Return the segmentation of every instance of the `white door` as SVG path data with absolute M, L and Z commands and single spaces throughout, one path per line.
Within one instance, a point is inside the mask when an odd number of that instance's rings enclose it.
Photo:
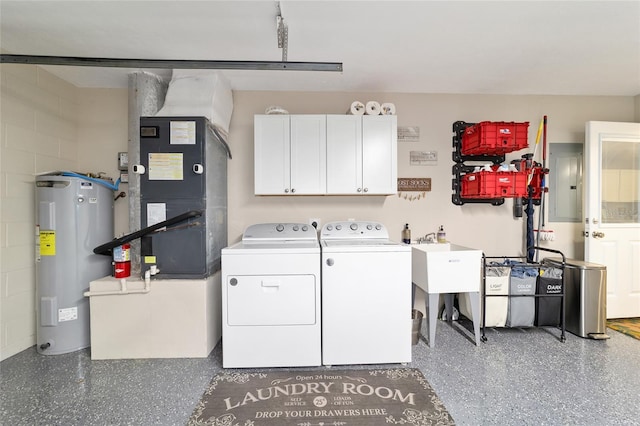
M 327 115 L 327 194 L 349 194 L 356 195 L 362 193 L 362 117 L 353 115 Z
M 362 116 L 362 153 L 363 187 L 362 192 L 366 194 L 395 194 L 397 190 L 397 116 Z
M 254 120 L 254 143 L 255 171 L 254 182 L 256 195 L 284 195 L 290 193 L 290 121 L 288 115 L 255 115 Z
M 606 265 L 607 270 L 607 318 L 640 317 L 640 123 L 593 122 L 586 123 L 585 164 L 585 198 L 584 203 L 585 231 L 585 261 Z
M 292 194 L 301 195 L 326 194 L 326 115 L 290 115 L 290 126 L 291 190 Z

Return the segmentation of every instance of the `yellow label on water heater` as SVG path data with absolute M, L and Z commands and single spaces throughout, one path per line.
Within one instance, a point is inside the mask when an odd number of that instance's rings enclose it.
M 54 256 L 56 253 L 56 238 L 55 231 L 43 231 L 41 230 L 39 235 L 40 241 L 40 256 Z

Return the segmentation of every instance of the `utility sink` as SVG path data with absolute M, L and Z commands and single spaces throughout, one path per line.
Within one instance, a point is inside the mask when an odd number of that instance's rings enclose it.
M 423 243 L 419 244 L 412 244 L 412 282 L 427 293 L 449 293 L 472 292 L 480 291 L 482 268 L 482 251 L 449 243 Z
M 412 282 L 426 292 L 426 317 L 429 331 L 428 344 L 431 348 L 435 345 L 435 334 L 440 294 L 444 294 L 446 312 L 448 320 L 452 319 L 454 293 L 467 293 L 471 301 L 472 319 L 476 346 L 480 341 L 480 295 L 482 271 L 482 251 L 448 243 L 431 244 L 427 243 L 412 244 Z

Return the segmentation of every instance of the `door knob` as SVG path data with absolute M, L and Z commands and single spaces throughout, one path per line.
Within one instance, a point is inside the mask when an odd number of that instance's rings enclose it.
M 604 238 L 605 236 L 606 235 L 602 232 L 594 231 L 592 234 L 593 238 Z
M 326 262 L 328 266 L 333 266 L 334 264 L 334 259 L 330 258 L 329 257 Z

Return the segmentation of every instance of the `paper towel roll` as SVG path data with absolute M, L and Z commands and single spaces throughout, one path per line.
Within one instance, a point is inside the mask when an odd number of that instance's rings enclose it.
M 395 104 L 391 103 L 382 103 L 380 109 L 381 107 L 381 114 L 384 115 L 395 115 L 396 111 Z
M 358 101 L 354 101 L 351 105 L 349 110 L 346 114 L 355 115 L 363 115 L 365 112 L 365 106 L 362 102 Z
M 366 105 L 366 114 L 369 115 L 379 115 L 381 112 L 380 105 L 378 102 L 374 101 L 368 101 Z

